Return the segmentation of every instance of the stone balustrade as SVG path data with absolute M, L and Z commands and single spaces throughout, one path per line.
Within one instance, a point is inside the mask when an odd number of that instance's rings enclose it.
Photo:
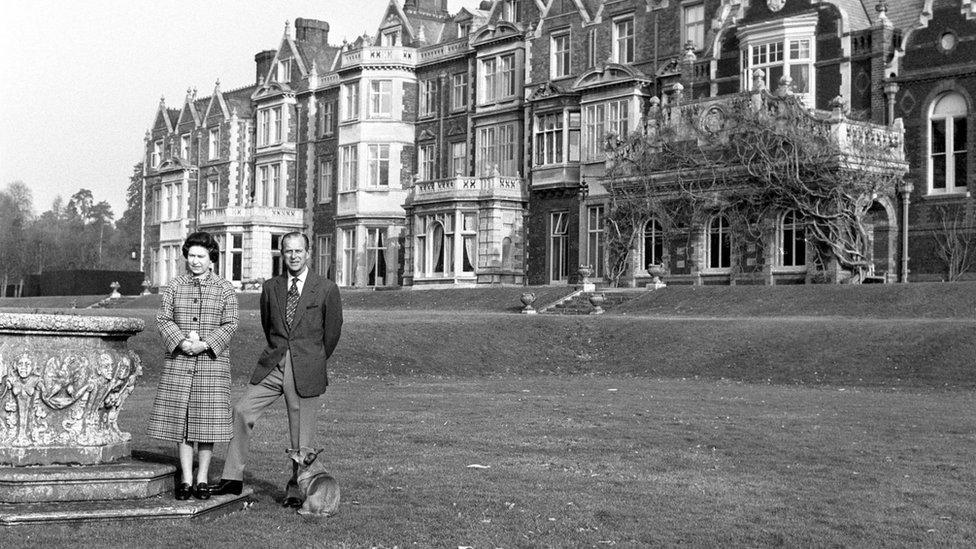
M 248 206 L 232 206 L 202 210 L 200 214 L 200 227 L 218 225 L 248 223 L 257 223 L 289 227 L 302 228 L 304 220 L 304 213 L 302 209 L 298 208 L 263 206 L 252 205 Z
M 521 177 L 498 176 L 473 177 L 467 176 L 457 176 L 452 178 L 424 181 L 414 184 L 408 198 L 408 203 L 416 204 L 442 201 L 447 200 L 481 200 L 495 198 L 500 199 L 527 200 L 527 193 L 525 181 Z
M 415 49 L 396 46 L 365 46 L 359 49 L 349 51 L 342 53 L 342 67 L 346 68 L 365 65 L 387 66 L 391 65 L 416 67 L 416 58 Z

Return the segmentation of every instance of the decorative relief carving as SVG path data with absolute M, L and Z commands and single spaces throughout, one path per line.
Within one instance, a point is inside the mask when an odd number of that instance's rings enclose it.
M 21 452 L 25 449 L 95 447 L 124 443 L 131 437 L 116 425 L 119 411 L 141 373 L 141 361 L 135 353 L 126 349 L 124 340 L 143 329 L 144 323 L 140 319 L 62 315 L 31 315 L 2 313 L 0 317 L 0 410 L 4 411 L 0 425 L 0 455 Z
M 131 435 L 120 431 L 117 424 L 118 410 L 134 387 L 136 379 L 141 373 L 141 361 L 133 351 L 106 349 L 77 349 L 75 338 L 58 338 L 62 345 L 52 346 L 51 338 L 33 338 L 30 342 L 12 343 L 6 340 L 0 346 L 0 405 L 4 411 L 4 421 L 0 423 L 0 446 L 30 447 L 47 446 L 95 446 L 128 441 Z

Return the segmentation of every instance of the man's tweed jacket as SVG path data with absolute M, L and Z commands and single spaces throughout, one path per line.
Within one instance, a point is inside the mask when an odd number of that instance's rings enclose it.
M 260 303 L 262 323 L 267 343 L 249 382 L 256 385 L 277 366 L 287 351 L 291 350 L 291 358 L 296 391 L 300 397 L 306 398 L 321 395 L 328 385 L 327 362 L 339 341 L 343 320 L 341 303 L 338 288 L 332 281 L 309 271 L 303 287 L 291 327 L 287 326 L 285 320 L 289 279 L 288 273 L 272 278 L 264 283 Z
M 170 441 L 225 442 L 231 439 L 230 376 L 230 359 L 229 344 L 238 324 L 238 305 L 236 293 L 230 282 L 209 272 L 198 283 L 190 274 L 177 277 L 163 290 L 161 306 L 157 318 L 158 329 L 166 351 L 165 362 L 146 433 L 153 437 Z M 209 344 L 210 350 L 194 357 L 182 353 L 179 347 L 190 331 L 196 331 L 202 340 Z

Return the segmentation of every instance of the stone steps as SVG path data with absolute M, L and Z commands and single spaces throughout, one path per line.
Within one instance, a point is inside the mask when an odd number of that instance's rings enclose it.
M 605 312 L 620 304 L 636 298 L 644 294 L 644 291 L 624 290 L 606 290 L 608 291 L 586 292 L 580 293 L 567 300 L 556 305 L 544 311 L 545 314 L 580 315 L 594 314 L 595 308 L 589 301 L 589 297 L 594 294 L 604 294 L 604 302 L 601 306 Z

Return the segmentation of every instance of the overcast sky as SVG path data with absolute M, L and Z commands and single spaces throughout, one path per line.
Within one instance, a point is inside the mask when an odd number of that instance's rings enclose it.
M 91 189 L 96 201 L 108 200 L 118 220 L 125 209 L 125 193 L 133 165 L 142 159 L 144 134 L 152 124 L 161 95 L 170 107 L 181 107 L 188 87 L 197 87 L 199 96 L 209 96 L 218 77 L 225 92 L 254 82 L 254 54 L 261 50 L 278 48 L 286 22 L 299 17 L 324 20 L 330 24 L 330 43 L 337 44 L 367 32 L 374 35 L 389 0 L 209 0 L 199 1 L 93 0 L 87 1 L 5 0 L 0 7 L 0 54 L 4 69 L 4 82 L 0 89 L 0 189 L 19 179 L 33 190 L 35 215 L 49 209 L 56 195 L 66 200 L 80 188 Z M 478 6 L 478 0 L 448 0 L 450 12 Z

